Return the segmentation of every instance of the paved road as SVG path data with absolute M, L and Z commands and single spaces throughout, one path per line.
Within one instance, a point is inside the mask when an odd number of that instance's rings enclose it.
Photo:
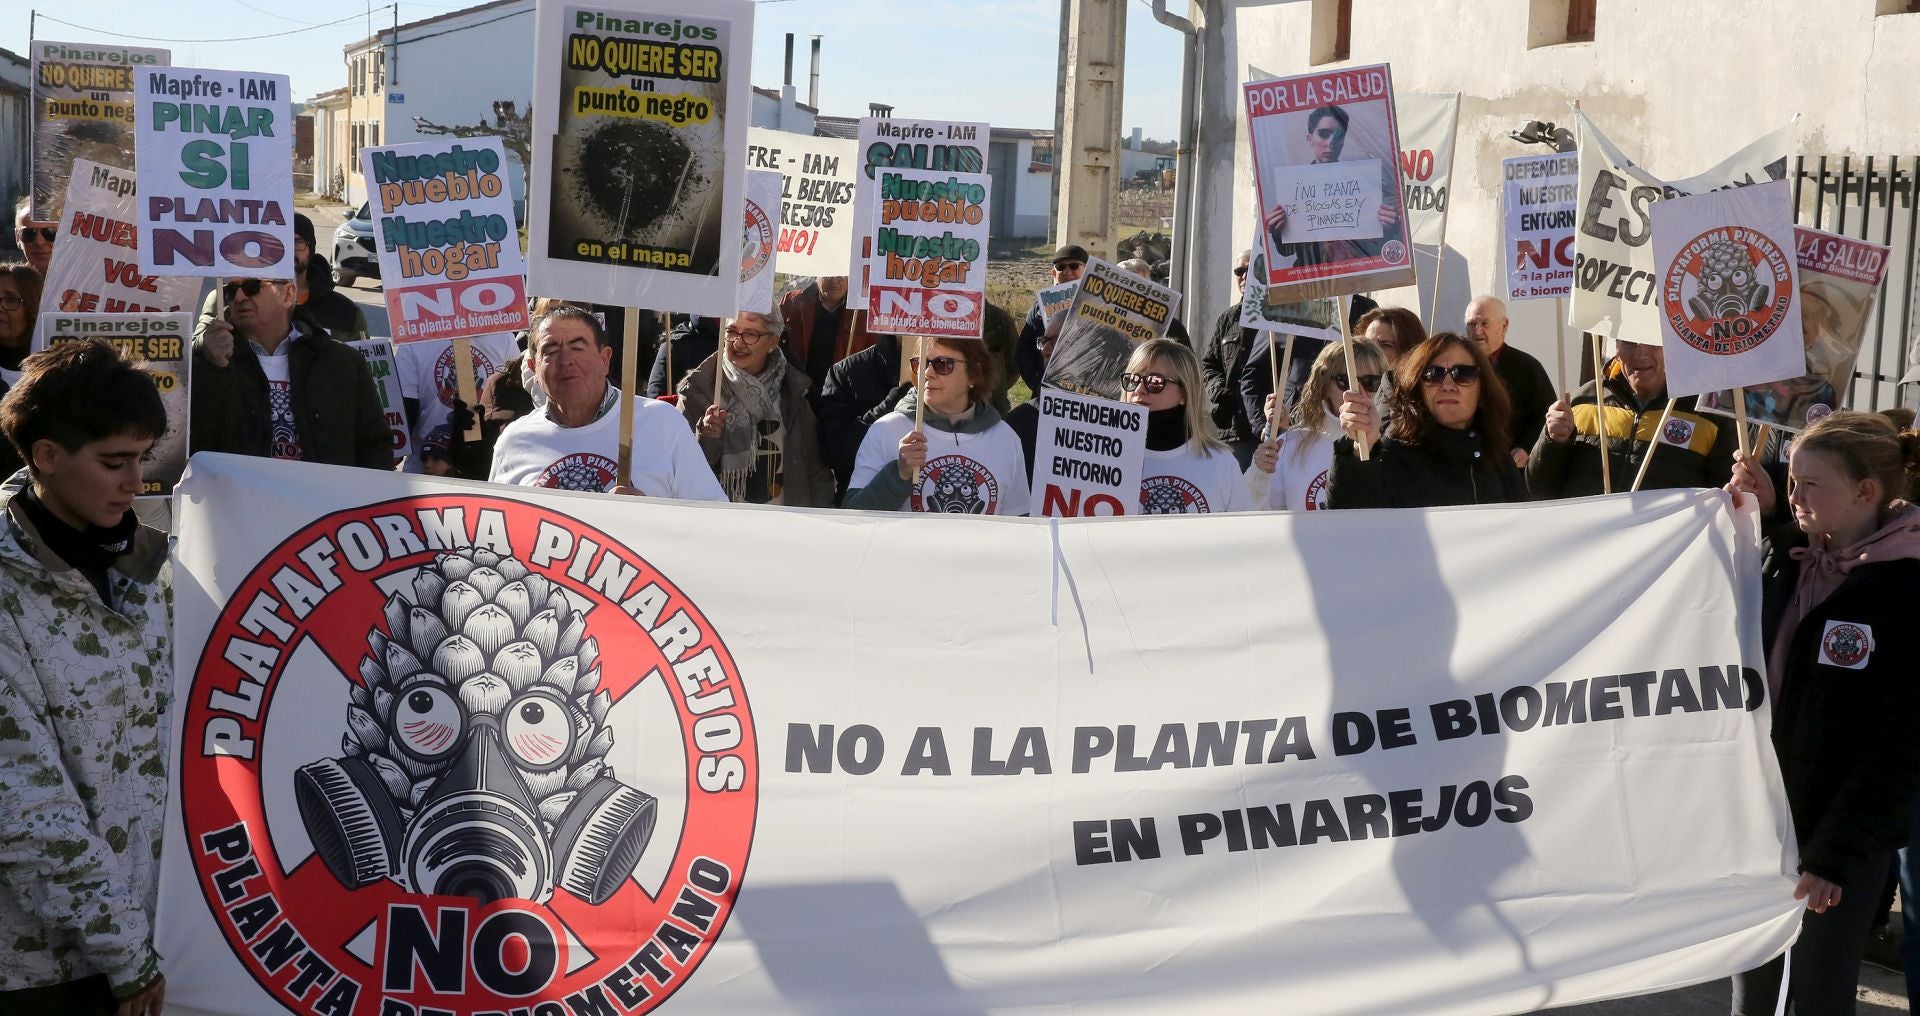
M 1557 1010 L 1569 1016 L 1724 1016 L 1729 1010 L 1729 983 L 1722 981 L 1686 989 Z M 1892 972 L 1870 965 L 1863 970 L 1858 1016 L 1906 1016 L 1902 979 Z M 341 291 L 363 307 L 372 335 L 388 335 L 386 307 L 378 279 L 359 279 L 352 288 Z M 331 234 L 349 211 L 343 206 L 328 205 L 304 210 L 314 220 L 323 253 L 331 253 Z

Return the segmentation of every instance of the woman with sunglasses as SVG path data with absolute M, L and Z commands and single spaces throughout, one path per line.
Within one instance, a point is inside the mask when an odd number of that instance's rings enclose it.
M 1382 349 L 1369 339 L 1354 339 L 1354 360 L 1360 374 L 1357 381 L 1348 377 L 1343 345 L 1328 343 L 1315 359 L 1302 392 L 1317 396 L 1316 401 L 1305 397 L 1291 409 L 1292 429 L 1263 443 L 1256 451 L 1248 476 L 1257 510 L 1317 511 L 1329 508 L 1329 483 L 1336 441 L 1341 432 L 1339 412 L 1345 392 L 1353 389 L 1375 396 L 1385 387 L 1387 357 Z
M 732 502 L 810 507 L 831 507 L 835 490 L 833 480 L 820 455 L 815 417 L 805 397 L 811 381 L 780 349 L 785 323 L 777 307 L 769 313 L 743 311 L 726 327 L 721 351 L 708 358 L 680 382 L 678 408 L 696 431 L 702 451 Z M 713 405 L 717 373 L 723 373 L 721 408 Z
M 1020 440 L 991 404 L 1001 368 L 981 339 L 925 339 L 924 391 L 909 391 L 891 412 L 872 423 L 858 449 L 843 506 L 857 509 L 943 513 L 1018 515 L 1029 514 L 1029 482 Z M 915 430 L 916 405 L 924 398 L 924 431 Z M 920 349 L 920 339 L 902 337 L 902 352 Z M 917 378 L 921 374 L 921 357 L 913 354 L 906 362 Z
M 21 377 L 21 362 L 29 351 L 43 292 L 43 280 L 39 273 L 24 263 L 0 264 L 0 381 L 9 387 Z
M 1247 511 L 1254 509 L 1252 493 L 1229 447 L 1208 426 L 1198 359 L 1190 349 L 1171 339 L 1154 339 L 1136 347 L 1121 378 L 1125 401 L 1146 408 L 1146 447 L 1140 503 L 1145 514 L 1190 514 Z
M 1525 501 L 1525 483 L 1509 452 L 1510 402 L 1487 357 L 1478 344 L 1455 333 L 1443 331 L 1402 357 L 1388 409 L 1393 421 L 1383 440 L 1373 396 L 1349 389 L 1342 398 L 1340 423 L 1347 436 L 1335 442 L 1330 482 L 1329 508 L 1424 507 Z M 1354 438 L 1365 436 L 1372 451 L 1369 460 L 1361 461 L 1355 453 Z

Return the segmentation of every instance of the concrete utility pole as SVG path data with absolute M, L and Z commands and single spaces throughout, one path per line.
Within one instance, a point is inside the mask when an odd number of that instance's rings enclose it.
M 1119 145 L 1121 133 L 1126 16 L 1126 0 L 1067 0 L 1063 35 L 1066 46 L 1065 81 L 1061 96 L 1054 172 L 1058 181 L 1057 242 L 1081 244 L 1096 256 L 1111 258 L 1116 198 L 1119 186 Z

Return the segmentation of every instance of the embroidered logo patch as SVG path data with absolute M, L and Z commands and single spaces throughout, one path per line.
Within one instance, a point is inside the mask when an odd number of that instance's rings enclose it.
M 1679 447 L 1687 447 L 1693 438 L 1696 425 L 1690 421 L 1678 419 L 1669 419 L 1665 425 L 1660 438 L 1662 442 Z
M 1873 648 L 1871 627 L 1864 624 L 1841 621 L 1827 621 L 1821 641 L 1818 662 L 1821 664 L 1856 670 L 1864 669 L 1870 658 Z

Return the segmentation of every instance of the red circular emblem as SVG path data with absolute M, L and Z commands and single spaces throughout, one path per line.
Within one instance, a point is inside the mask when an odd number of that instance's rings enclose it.
M 950 454 L 928 460 L 922 472 L 921 482 L 911 496 L 911 510 L 918 512 L 966 514 L 994 514 L 998 506 L 999 492 L 997 480 L 982 464 L 965 455 Z
M 1142 483 L 1140 499 L 1144 514 L 1187 514 L 1208 513 L 1210 509 L 1207 499 L 1197 486 L 1180 477 L 1169 475 L 1147 477 Z
M 602 455 L 588 452 L 569 454 L 557 460 L 539 474 L 532 485 L 543 488 L 593 492 L 604 492 L 611 489 L 616 476 L 617 462 Z
M 775 230 L 768 214 L 756 203 L 750 200 L 743 202 L 745 211 L 742 247 L 741 276 L 743 280 L 752 278 L 770 263 L 774 256 L 775 242 Z
M 493 496 L 428 496 L 339 512 L 311 524 L 273 550 L 231 594 L 193 674 L 179 764 L 185 835 L 208 907 L 236 957 L 266 992 L 292 1012 L 364 1015 L 437 1011 L 566 1014 L 576 999 L 594 1011 L 633 1015 L 655 1009 L 689 979 L 726 926 L 747 865 L 757 808 L 757 747 L 746 692 L 730 652 L 696 605 L 642 558 L 605 533 L 556 512 Z
M 1763 233 L 1738 226 L 1715 228 L 1690 240 L 1663 273 L 1662 292 L 1663 310 L 1673 331 L 1691 347 L 1714 356 L 1742 354 L 1760 345 L 1786 322 L 1794 300 L 1787 253 Z
M 1827 656 L 1834 664 L 1844 667 L 1856 666 L 1866 659 L 1871 649 L 1871 641 L 1866 632 L 1857 625 L 1846 623 L 1833 625 L 1824 636 L 1823 648 Z
M 437 356 L 433 370 L 437 397 L 442 406 L 451 409 L 458 394 L 458 384 L 453 367 L 453 348 L 451 344 Z M 486 381 L 498 368 L 485 351 L 477 345 L 469 343 L 471 354 L 476 392 L 483 387 Z
M 1305 496 L 1305 511 L 1325 510 L 1327 506 L 1329 471 L 1322 470 L 1309 484 Z

